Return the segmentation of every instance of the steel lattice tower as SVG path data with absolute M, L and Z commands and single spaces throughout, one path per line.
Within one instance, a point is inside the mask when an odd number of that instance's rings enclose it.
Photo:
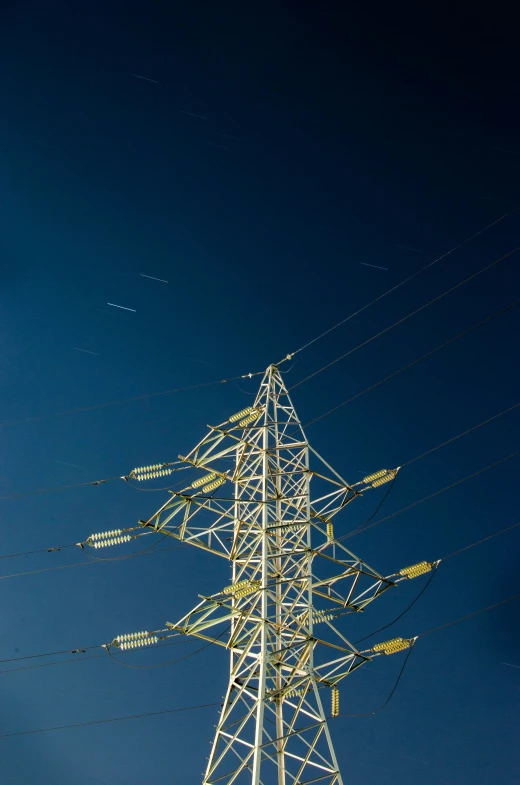
M 206 598 L 176 623 L 166 623 L 165 635 L 193 635 L 228 649 L 230 660 L 229 681 L 202 785 L 342 785 L 327 719 L 338 714 L 338 682 L 375 656 L 389 654 L 410 647 L 412 640 L 397 638 L 361 652 L 332 623 L 342 615 L 359 612 L 395 583 L 427 572 L 433 565 L 425 561 L 385 578 L 335 540 L 332 518 L 358 496 L 395 478 L 397 470 L 381 470 L 351 486 L 310 447 L 277 366 L 267 368 L 254 404 L 210 431 L 188 456 L 180 456 L 180 467 L 198 470 L 196 479 L 181 491 L 170 491 L 171 497 L 150 519 L 139 524 L 223 557 L 231 563 L 232 583 Z M 159 641 L 159 631 L 120 636 L 108 645 L 130 648 Z M 169 473 L 158 465 L 134 470 L 133 476 L 144 479 Z

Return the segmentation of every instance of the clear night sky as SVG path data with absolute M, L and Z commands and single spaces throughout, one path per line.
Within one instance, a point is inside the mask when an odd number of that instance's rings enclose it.
M 425 19 L 371 8 L 346 12 L 333 2 L 13 2 L 0 11 L 1 93 L 0 156 L 1 418 L 1 495 L 122 475 L 135 466 L 176 459 L 204 435 L 205 427 L 250 404 L 258 378 L 17 424 L 24 419 L 262 370 L 505 213 L 519 202 L 520 147 L 518 67 L 514 23 L 490 7 L 490 18 L 440 11 Z M 392 702 L 372 718 L 337 718 L 331 727 L 345 782 L 445 785 L 508 785 L 520 781 L 518 752 L 520 668 L 519 603 L 513 603 L 419 640 Z M 0 660 L 101 644 L 124 632 L 162 627 L 229 581 L 227 564 L 188 547 L 117 562 L 89 563 L 78 549 L 0 560 L 0 576 L 73 564 L 81 566 L 1 579 Z M 512 309 L 307 429 L 312 445 L 352 483 L 370 471 L 404 462 L 518 402 L 517 309 Z M 200 783 L 217 715 L 217 708 L 0 740 L 1 781 L 13 785 Z M 0 674 L 0 734 L 219 701 L 229 673 L 226 653 L 210 649 L 175 665 L 135 670 L 101 659 Z M 307 422 L 517 299 L 519 262 L 516 254 L 293 391 L 302 422 Z M 385 575 L 424 558 L 433 560 L 518 521 L 518 459 L 513 459 L 352 539 L 348 546 Z M 1 555 L 77 542 L 95 531 L 133 525 L 163 504 L 165 492 L 146 493 L 117 482 L 1 501 Z M 517 212 L 303 352 L 285 378 L 290 386 L 519 245 L 520 216 Z M 518 528 L 445 563 L 423 597 L 400 622 L 377 638 L 415 635 L 518 592 Z M 402 470 L 380 516 L 388 515 L 514 452 L 518 447 L 518 409 Z M 370 712 L 383 704 L 403 662 L 400 655 L 378 660 L 342 682 L 341 711 Z M 424 584 L 421 578 L 392 591 L 341 627 L 354 640 L 396 617 Z M 336 523 L 336 533 L 347 533 L 371 514 L 385 491 L 358 500 Z M 198 646 L 191 644 L 127 655 L 126 663 L 147 666 L 182 656 Z M 59 661 L 52 658 L 3 663 L 0 670 Z M 125 546 L 104 551 L 106 557 L 133 552 Z

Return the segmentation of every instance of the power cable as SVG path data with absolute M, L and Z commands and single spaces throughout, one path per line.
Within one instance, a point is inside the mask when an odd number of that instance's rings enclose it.
M 412 508 L 453 488 L 482 473 L 503 463 L 508 460 L 517 456 L 520 454 L 519 450 L 459 480 L 399 510 L 364 527 L 359 527 L 350 532 L 335 539 L 339 542 L 355 536 L 362 531 L 365 532 L 369 529 Z
M 70 544 L 48 548 L 38 549 L 24 552 L 16 553 L 12 554 L 0 555 L 0 559 L 12 558 L 41 553 L 47 553 L 61 551 L 61 550 L 73 547 L 77 547 L 77 543 Z
M 306 428 L 318 421 L 323 419 L 343 407 L 364 395 L 430 356 L 468 334 L 472 331 L 507 311 L 508 310 L 515 307 L 520 303 L 520 298 L 492 314 L 431 350 L 402 367 L 360 392 L 330 409 L 306 423 L 301 427 Z
M 402 677 L 410 656 L 414 648 L 416 640 L 429 634 L 434 633 L 478 615 L 520 598 L 520 593 L 519 593 L 508 598 L 454 620 L 424 632 L 416 636 L 408 651 L 395 683 L 388 697 L 382 705 L 377 710 L 367 713 L 341 713 L 335 716 L 344 716 L 359 717 L 372 716 L 381 712 L 389 703 L 396 691 Z M 424 591 L 432 580 L 434 573 L 422 591 Z
M 517 207 L 511 209 L 494 221 L 487 225 L 482 229 L 467 238 L 411 275 L 406 278 L 353 313 L 349 316 L 343 319 L 295 351 L 291 353 L 291 357 L 297 354 L 367 309 L 381 300 L 431 267 L 491 228 L 515 212 Z
M 451 621 L 439 626 L 426 631 L 416 636 L 418 639 L 432 633 L 437 632 L 446 628 L 454 625 L 473 617 L 518 599 L 520 598 L 520 593 L 517 594 L 498 602 L 480 609 L 457 619 Z
M 440 563 L 449 559 L 500 535 L 520 526 L 520 521 L 499 531 L 487 536 L 444 557 L 436 562 L 429 578 L 412 602 L 391 622 L 379 628 L 373 632 L 354 642 L 356 644 L 360 643 L 382 631 L 392 626 L 404 616 L 416 603 L 425 592 L 430 585 L 437 572 Z
M 379 337 L 385 334 L 395 327 L 403 323 L 413 316 L 420 312 L 470 281 L 520 250 L 520 245 L 514 249 L 491 263 L 431 300 L 394 323 L 356 346 L 347 352 L 341 355 L 290 387 L 289 391 L 294 389 L 346 357 L 352 354 L 359 349 L 367 345 Z
M 403 675 L 410 656 L 415 644 L 415 642 L 410 645 L 394 685 L 389 695 L 383 704 L 377 709 L 371 712 L 365 713 L 340 713 L 335 716 L 356 717 L 367 717 L 376 715 L 385 709 L 395 693 Z M 333 717 L 329 718 L 333 720 Z
M 35 734 L 72 728 L 76 728 L 102 724 L 111 723 L 146 717 L 156 716 L 180 712 L 195 710 L 208 707 L 221 706 L 219 702 L 182 707 L 152 712 L 136 714 L 113 718 L 64 725 L 11 733 L 5 734 L 0 734 L 0 739 L 19 736 Z
M 260 371 L 222 379 L 146 394 L 131 397 L 73 409 L 64 410 L 45 415 L 39 415 L 0 423 L 0 427 L 22 424 L 76 413 L 80 413 L 121 404 L 174 394 L 180 392 L 188 391 L 218 384 L 222 384 L 263 374 L 265 371 Z M 291 358 L 306 348 L 379 301 L 443 259 L 488 230 L 515 212 L 518 207 L 514 207 L 494 221 L 456 245 L 443 254 L 376 298 L 299 348 L 290 354 Z
M 85 412 L 130 402 L 143 400 L 155 397 L 159 397 L 216 385 L 253 377 L 264 373 L 264 371 L 261 371 L 228 378 L 210 381 L 188 386 L 170 389 L 154 393 L 144 394 L 131 397 L 73 409 L 65 410 L 45 415 L 41 415 L 15 420 L 0 423 L 0 427 L 4 427 L 21 424 L 73 414 Z
M 460 338 L 519 304 L 520 299 L 517 300 L 502 308 L 443 343 L 390 374 L 369 387 L 309 421 L 302 427 L 306 428 L 320 420 L 326 417 L 413 366 L 454 342 Z M 159 489 L 142 489 L 129 482 L 126 476 L 121 475 L 104 479 L 48 488 L 39 489 L 31 491 L 0 496 L 0 500 L 19 498 L 73 488 L 99 485 L 116 480 L 123 479 L 133 488 L 137 490 L 144 490 L 150 492 L 157 492 L 163 490 L 168 490 L 171 486 Z M 509 411 L 519 405 L 517 404 L 504 412 Z M 297 384 L 302 384 L 305 379 Z M 170 464 L 165 462 L 165 466 Z
M 90 660 L 102 658 L 106 659 L 110 655 L 106 653 L 105 654 L 91 655 L 84 657 L 76 657 L 72 659 L 62 660 L 54 662 L 44 663 L 40 663 L 36 665 L 25 666 L 0 670 L 0 674 L 4 674 L 47 667 L 63 665 L 63 664 L 80 663 Z M 194 639 L 187 639 L 169 643 L 161 644 L 160 648 L 175 645 L 193 643 Z M 50 656 L 43 654 L 41 655 L 31 655 L 31 657 L 37 657 Z M 135 650 L 129 650 L 124 654 L 131 653 L 135 653 Z M 79 649 L 75 652 L 80 653 L 87 650 Z M 94 648 L 98 649 L 99 645 L 94 647 L 88 647 L 89 649 Z M 24 659 L 23 657 L 21 658 L 13 658 L 16 659 Z M 70 649 L 67 653 L 71 653 Z
M 100 645 L 96 645 L 92 646 L 86 646 L 73 649 L 69 649 L 50 652 L 21 656 L 0 660 L 0 664 L 22 661 L 30 659 L 40 658 L 52 656 L 56 656 L 66 654 L 82 654 L 95 649 L 99 649 Z M 188 642 L 188 639 L 181 638 L 183 639 L 180 641 L 173 641 L 169 643 L 161 643 L 157 648 L 161 648 L 173 645 L 177 645 L 184 642 Z M 130 653 L 133 654 L 138 649 L 129 649 L 122 652 L 125 656 Z M 90 657 L 86 657 L 84 658 L 78 658 L 77 662 L 92 658 Z M 62 661 L 51 664 L 59 665 Z M 69 660 L 65 662 L 71 662 L 74 660 Z M 0 671 L 3 672 L 12 672 L 10 671 Z
M 25 497 L 62 490 L 87 486 L 92 485 L 92 486 L 104 484 L 111 481 L 123 479 L 121 476 L 116 476 L 100 480 L 92 481 L 54 487 L 39 489 L 32 491 L 4 495 L 0 497 L 0 500 Z
M 373 519 L 376 516 L 387 500 L 395 484 L 397 478 L 397 474 L 389 485 L 385 494 L 379 502 L 374 511 L 358 528 L 359 531 L 363 530 Z
M 360 643 L 378 633 L 392 626 L 404 616 L 416 603 L 428 588 L 437 572 L 440 563 L 449 559 L 500 535 L 520 526 L 520 521 L 510 526 L 506 527 L 499 531 L 485 537 L 450 554 L 435 562 L 433 570 L 428 580 L 411 603 L 397 616 L 394 620 L 364 637 L 354 642 L 356 644 Z
M 82 561 L 66 565 L 61 565 L 5 575 L 0 575 L 0 580 L 2 580 L 54 571 L 68 569 L 76 567 L 116 561 L 121 561 L 135 558 L 146 555 L 154 555 L 163 552 L 172 550 L 183 547 L 187 547 L 185 543 L 179 543 L 178 545 L 152 550 L 141 551 L 135 554 L 99 559 L 90 559 L 86 561 Z
M 377 629 L 373 632 L 353 642 L 356 645 L 392 626 L 400 620 L 416 603 L 428 588 L 437 572 L 438 564 L 436 564 L 429 578 L 413 600 L 401 613 L 390 622 Z
M 504 528 L 498 532 L 494 533 L 483 538 L 469 545 L 459 549 L 443 557 L 442 561 L 444 561 L 481 544 L 502 534 L 507 532 L 520 526 L 520 521 L 509 526 Z
M 78 547 L 78 542 L 65 545 L 58 546 L 33 550 L 11 554 L 0 555 L 0 560 L 3 559 L 13 558 L 36 554 L 43 553 L 59 552 L 60 551 L 69 548 Z M 104 558 L 88 557 L 98 561 L 108 561 L 117 560 L 121 557 L 110 557 Z M 156 533 L 154 532 L 144 532 L 138 536 L 150 535 Z M 149 550 L 149 547 L 139 552 L 140 553 Z M 133 557 L 139 554 L 136 553 L 128 555 Z M 162 540 L 158 540 L 155 544 L 159 544 Z M 82 551 L 85 555 L 86 551 Z M 128 531 L 127 529 L 122 531 Z
M 47 488 L 38 489 L 31 491 L 18 493 L 1 496 L 0 500 L 30 496 L 40 494 L 62 490 L 81 487 L 102 485 L 112 481 L 123 480 L 131 487 L 136 490 L 142 490 L 129 481 L 129 475 L 120 475 L 98 480 Z M 161 462 L 162 467 L 176 466 L 182 462 L 175 461 L 173 462 Z M 186 466 L 180 466 L 174 471 L 185 471 L 192 467 Z M 177 483 L 176 485 L 167 487 L 166 490 L 172 487 L 176 487 L 183 483 Z M 162 489 L 151 489 L 155 491 L 164 490 Z
M 64 654 L 79 653 L 85 652 L 89 650 L 97 649 L 100 647 L 96 645 L 97 646 L 89 646 L 76 649 L 59 650 L 57 651 L 42 653 L 31 655 L 26 655 L 19 657 L 4 659 L 0 660 L 0 664 L 25 660 L 30 659 L 52 656 L 56 656 Z
M 405 467 L 418 460 L 455 441 L 464 436 L 489 423 L 520 406 L 520 403 L 516 403 L 510 407 L 477 424 L 440 444 L 433 448 L 409 460 L 401 465 L 401 468 Z

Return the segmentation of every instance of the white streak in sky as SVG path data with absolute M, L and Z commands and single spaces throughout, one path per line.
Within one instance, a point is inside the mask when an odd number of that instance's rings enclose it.
M 367 263 L 359 263 L 362 265 L 372 267 L 374 268 L 388 271 L 388 268 L 386 268 Z
M 206 120 L 208 120 L 208 118 L 204 116 L 187 111 L 183 110 L 180 110 L 180 113 L 191 116 L 201 119 Z
M 136 312 L 136 310 L 134 309 L 132 309 L 118 305 L 117 304 L 107 303 L 107 305 L 114 307 L 115 307 L 129 311 Z
M 55 460 L 55 462 L 66 466 L 80 469 L 84 469 L 86 467 L 81 467 L 77 465 L 72 464 L 65 462 L 57 460 Z
M 507 201 L 481 196 L 477 196 L 478 199 L 497 203 L 504 204 L 512 204 L 509 202 L 505 202 Z
M 233 151 L 231 150 L 233 149 L 228 146 L 215 143 L 216 142 L 206 141 L 207 144 L 218 148 Z
M 128 74 L 134 77 L 157 84 L 159 84 L 159 82 L 155 80 L 138 75 L 136 74 L 130 73 Z
M 424 251 L 410 247 L 399 245 L 395 245 L 395 247 L 399 248 L 416 252 L 421 253 L 425 253 Z
M 508 153 L 516 155 L 520 155 L 520 151 L 511 150 L 495 147 L 494 147 L 491 149 L 498 151 L 506 153 Z
M 168 281 L 147 275 L 143 274 L 140 274 L 141 277 L 145 277 L 150 279 L 166 283 L 168 283 Z
M 430 765 L 430 763 L 426 761 L 409 756 L 405 755 L 401 753 L 397 753 L 401 755 L 401 757 L 414 761 L 422 763 L 428 765 Z
M 73 349 L 78 351 L 95 355 L 99 356 L 99 353 L 91 352 L 93 351 L 86 350 L 76 347 L 70 347 Z
M 500 664 L 520 669 L 520 666 L 504 662 L 501 662 Z
M 186 359 L 203 364 L 210 365 L 210 363 L 203 361 L 199 359 L 190 357 L 186 357 Z

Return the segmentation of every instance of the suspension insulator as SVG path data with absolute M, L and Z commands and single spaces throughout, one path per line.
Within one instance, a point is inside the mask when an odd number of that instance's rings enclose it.
M 229 417 L 229 422 L 235 422 L 243 418 L 247 415 L 254 411 L 254 407 L 248 407 L 236 413 Z
M 190 487 L 192 488 L 196 488 L 206 484 L 210 482 L 216 478 L 218 476 L 214 473 L 209 473 L 211 474 L 206 475 L 203 477 L 199 478 L 192 483 Z
M 222 593 L 227 594 L 233 594 L 237 591 L 251 584 L 251 579 L 246 579 L 227 586 L 222 590 Z
M 392 471 L 383 477 L 380 478 L 371 483 L 371 487 L 374 488 L 380 487 L 382 485 L 391 481 L 396 477 L 395 472 Z
M 163 466 L 163 464 L 156 464 L 152 465 L 145 466 L 139 467 L 137 467 L 133 469 L 131 474 L 135 474 L 135 475 L 153 471 L 161 469 Z
M 335 685 L 332 689 L 331 700 L 331 713 L 333 717 L 337 717 L 339 714 L 339 690 Z
M 87 544 L 96 549 L 107 547 L 124 543 L 128 542 L 132 539 L 131 535 L 125 535 L 116 537 L 92 542 L 87 541 Z
M 306 694 L 308 688 L 304 687 L 298 688 L 289 688 L 283 695 L 284 698 L 300 697 Z
M 225 478 L 223 477 L 218 477 L 218 478 L 206 485 L 202 488 L 203 493 L 209 493 L 225 483 Z
M 247 427 L 256 421 L 260 415 L 260 411 L 253 411 L 250 415 L 243 419 L 239 422 L 239 426 L 242 428 L 246 428 Z
M 144 647 L 158 643 L 159 640 L 157 636 L 153 635 L 146 631 L 134 633 L 118 636 L 114 639 L 113 644 L 124 650 Z
M 433 567 L 433 563 L 423 561 L 414 565 L 400 569 L 398 574 L 409 579 L 412 579 L 424 574 L 428 573 Z
M 411 645 L 413 641 L 409 639 L 405 639 L 398 637 L 375 645 L 372 650 L 375 652 L 380 652 L 386 655 L 389 655 L 408 649 Z
M 102 532 L 92 534 L 89 539 L 93 541 L 105 539 L 115 537 L 113 536 L 118 536 L 122 534 L 122 529 L 117 529 L 113 530 Z
M 313 611 L 313 622 L 318 623 L 332 620 L 334 617 L 333 613 L 328 612 L 324 611 Z
M 370 483 L 386 475 L 388 470 L 384 469 L 369 475 L 363 478 L 362 482 L 365 483 Z
M 159 469 L 153 471 L 141 473 L 142 474 L 137 474 L 133 477 L 138 481 L 142 481 L 146 480 L 165 476 L 173 474 L 174 469 Z
M 257 581 L 253 581 L 247 586 L 243 588 L 238 591 L 234 592 L 235 599 L 240 599 L 250 594 L 252 594 L 260 590 L 261 586 L 261 580 Z

